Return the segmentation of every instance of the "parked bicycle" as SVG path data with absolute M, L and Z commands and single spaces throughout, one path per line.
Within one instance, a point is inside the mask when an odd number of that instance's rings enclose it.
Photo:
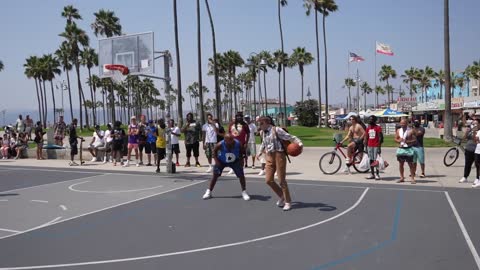
M 448 150 L 447 151 L 444 157 L 444 165 L 448 167 L 453 165 L 459 157 L 460 151 L 464 153 L 465 151 L 464 147 L 461 144 L 461 138 L 455 137 L 453 139 L 453 143 L 456 144 L 456 145 Z
M 319 161 L 319 167 L 321 171 L 325 174 L 330 175 L 334 174 L 338 172 L 342 166 L 342 160 L 345 160 L 348 156 L 343 152 L 346 151 L 346 147 L 339 143 L 342 139 L 336 135 L 334 139 L 335 143 L 335 147 L 333 151 L 325 153 L 321 157 Z M 353 160 L 352 165 L 355 170 L 360 173 L 367 173 L 370 169 L 365 170 L 361 170 L 359 167 L 363 157 L 363 156 L 368 154 L 364 151 L 357 151 L 353 154 Z

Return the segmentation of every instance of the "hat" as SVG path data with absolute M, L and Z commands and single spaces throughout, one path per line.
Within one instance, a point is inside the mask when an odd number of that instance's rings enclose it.
M 250 119 L 251 118 L 250 115 L 245 115 L 244 118 L 246 118 Z
M 100 129 L 100 126 L 99 125 L 95 125 L 95 129 Z
M 131 116 L 130 120 L 131 119 L 136 119 L 136 116 Z
M 151 124 L 155 122 L 153 120 L 149 120 L 148 123 Z

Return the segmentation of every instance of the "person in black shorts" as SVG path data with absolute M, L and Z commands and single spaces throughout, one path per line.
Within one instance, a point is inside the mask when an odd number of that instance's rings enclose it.
M 176 166 L 180 166 L 179 161 L 179 156 L 180 150 L 179 146 L 180 130 L 178 127 L 176 127 L 173 119 L 170 119 L 168 123 L 168 127 L 170 128 L 171 132 L 170 138 L 171 140 L 171 149 L 174 154 L 175 152 L 176 162 Z
M 114 124 L 114 127 L 112 133 L 112 151 L 113 165 L 116 166 L 117 162 L 119 162 L 123 163 L 122 160 L 123 156 L 122 152 L 124 147 L 124 143 L 126 135 L 125 131 L 121 128 L 121 122 L 117 120 Z
M 186 122 L 183 128 L 182 127 L 182 131 L 185 135 L 185 142 L 187 162 L 186 161 L 185 167 L 190 167 L 190 160 L 193 150 L 193 155 L 195 159 L 195 167 L 201 167 L 201 166 L 198 160 L 199 154 L 199 144 L 201 133 L 201 128 L 202 128 L 201 124 L 194 119 L 192 113 L 188 113 L 186 118 Z
M 69 164 L 71 166 L 76 166 L 80 165 L 78 164 L 74 161 L 74 156 L 78 154 L 78 139 L 84 140 L 83 139 L 83 138 L 78 136 L 76 131 L 78 119 L 74 118 L 70 126 L 69 127 L 69 141 L 71 149 L 70 156 L 71 156 L 71 160 Z
M 153 120 L 149 120 L 148 123 L 149 124 L 146 128 L 146 132 L 147 136 L 145 147 L 145 153 L 147 154 L 147 158 L 148 162 L 146 166 L 152 166 L 151 160 L 151 156 L 153 153 L 154 157 L 154 164 L 158 163 L 157 162 L 156 145 L 157 135 L 156 137 L 157 129 Z

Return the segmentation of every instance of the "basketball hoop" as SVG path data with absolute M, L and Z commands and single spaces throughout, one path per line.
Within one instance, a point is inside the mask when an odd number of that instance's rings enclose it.
M 104 73 L 107 74 L 109 74 L 108 73 L 112 75 L 112 78 L 115 82 L 120 83 L 124 81 L 129 73 L 129 70 L 127 66 L 115 64 L 106 64 L 108 65 L 104 65 Z

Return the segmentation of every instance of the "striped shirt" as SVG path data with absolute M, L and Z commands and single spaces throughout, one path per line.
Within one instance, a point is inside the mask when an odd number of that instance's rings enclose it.
M 284 152 L 283 146 L 280 140 L 285 140 L 297 143 L 301 143 L 301 140 L 295 136 L 291 135 L 281 128 L 276 127 L 271 125 L 266 131 L 261 131 L 262 143 L 260 146 L 259 152 L 261 153 L 264 151 L 267 153 L 271 153 L 275 151 L 280 152 Z M 276 136 L 274 136 L 274 132 L 272 132 L 273 127 L 275 130 Z

